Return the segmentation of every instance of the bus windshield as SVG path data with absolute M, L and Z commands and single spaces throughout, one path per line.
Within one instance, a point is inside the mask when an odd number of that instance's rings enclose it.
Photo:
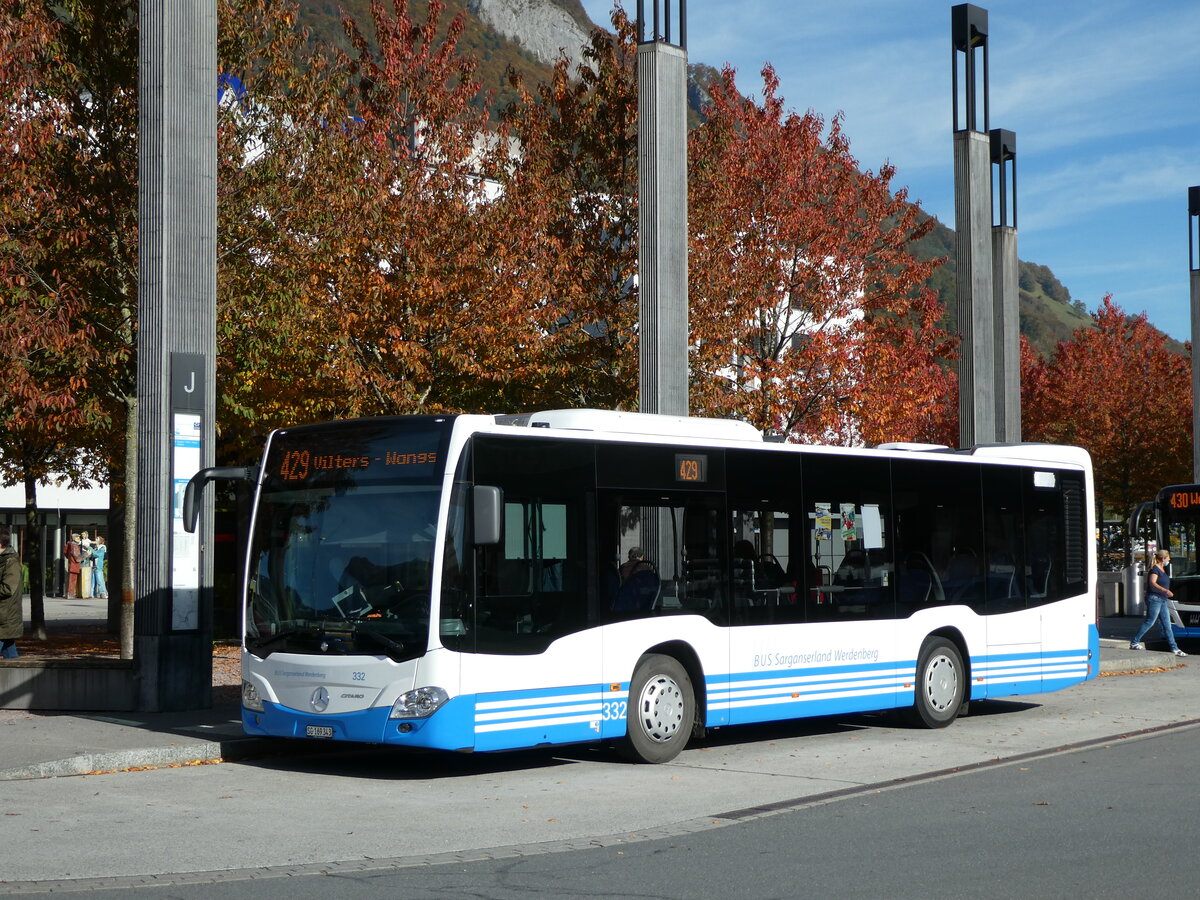
M 418 657 L 426 651 L 430 609 L 431 573 L 447 428 L 441 420 L 421 419 L 402 423 L 364 422 L 356 429 L 299 428 L 276 434 L 268 454 L 250 551 L 245 638 L 246 649 L 260 658 L 279 652 L 315 654 L 367 654 L 401 660 Z
M 1200 529 L 1200 485 L 1174 485 L 1160 491 L 1157 514 L 1160 534 L 1158 547 L 1171 553 L 1171 577 L 1200 577 L 1200 570 L 1197 565 L 1197 533 Z

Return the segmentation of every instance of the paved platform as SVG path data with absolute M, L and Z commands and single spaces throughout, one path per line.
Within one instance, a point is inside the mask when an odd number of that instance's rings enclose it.
M 153 767 L 163 767 L 321 751 L 328 745 L 315 745 L 309 742 L 246 737 L 241 730 L 239 705 L 226 702 L 205 710 L 162 713 L 74 713 L 0 710 L 0 780 L 55 777 Z M 1142 620 L 1133 616 L 1101 619 L 1101 673 L 1108 675 L 1173 668 L 1188 661 L 1165 652 L 1165 644 L 1149 644 L 1155 650 L 1131 651 L 1128 643 Z

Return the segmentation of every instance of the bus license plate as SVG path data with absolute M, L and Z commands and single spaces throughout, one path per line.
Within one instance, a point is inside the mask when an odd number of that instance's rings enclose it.
M 330 726 L 307 725 L 306 728 L 306 736 L 313 738 L 333 738 L 334 734 L 334 729 Z

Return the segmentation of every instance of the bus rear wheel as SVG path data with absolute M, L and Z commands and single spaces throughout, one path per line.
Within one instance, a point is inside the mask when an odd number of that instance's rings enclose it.
M 627 713 L 627 735 L 620 748 L 625 757 L 637 762 L 663 763 L 675 758 L 685 747 L 691 734 L 696 714 L 695 698 L 691 680 L 685 668 L 675 658 L 651 653 L 641 659 L 631 680 Z
M 960 713 L 965 704 L 966 676 L 961 654 L 953 642 L 941 637 L 931 637 L 922 646 L 916 670 L 915 699 L 910 715 L 913 724 L 929 728 L 942 728 L 948 726 Z

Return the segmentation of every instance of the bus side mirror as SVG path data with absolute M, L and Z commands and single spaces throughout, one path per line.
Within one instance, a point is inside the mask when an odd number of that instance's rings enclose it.
M 189 481 L 184 492 L 182 508 L 183 526 L 188 533 L 195 533 L 199 511 L 198 496 L 208 481 L 220 479 L 225 480 L 244 480 L 252 482 L 256 480 L 258 472 L 257 467 L 210 467 L 199 470 Z
M 477 485 L 473 487 L 473 511 L 474 541 L 475 545 L 494 545 L 499 543 L 503 534 L 503 498 L 501 489 L 495 486 Z

